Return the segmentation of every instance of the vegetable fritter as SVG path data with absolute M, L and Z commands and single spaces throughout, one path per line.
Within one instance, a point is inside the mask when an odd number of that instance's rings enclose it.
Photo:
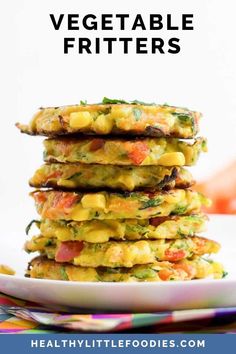
M 144 219 L 162 216 L 191 214 L 200 212 L 202 206 L 210 206 L 210 201 L 201 194 L 194 191 L 182 189 L 173 189 L 173 190 L 162 192 L 136 192 L 114 193 L 103 192 L 91 193 L 67 192 L 51 190 L 47 191 L 35 191 L 31 193 L 35 201 L 37 212 L 44 218 L 55 220 L 67 220 L 82 221 L 94 219 Z
M 51 164 L 45 164 L 38 169 L 30 180 L 30 185 L 37 188 L 48 187 L 58 188 L 71 190 L 72 189 L 107 189 L 129 191 L 140 189 L 151 189 L 155 188 L 157 190 L 175 188 L 187 188 L 194 184 L 193 177 L 189 171 L 181 167 L 144 166 L 123 166 L 99 165 L 93 164 L 89 165 L 83 164 L 65 164 L 53 163 Z
M 56 238 L 60 241 L 84 241 L 94 243 L 102 243 L 113 239 L 118 240 L 130 240 L 128 241 L 144 239 L 175 239 L 189 237 L 204 231 L 206 227 L 207 216 L 203 214 L 194 214 L 196 215 L 182 216 L 158 217 L 151 219 L 133 219 L 101 220 L 92 220 L 79 222 L 73 221 L 67 221 L 61 220 L 55 221 L 47 219 L 40 220 L 32 220 L 27 229 L 27 233 L 28 233 L 33 223 L 36 223 L 42 235 L 48 238 Z
M 57 263 L 53 260 L 49 260 L 45 257 L 36 257 L 30 262 L 26 276 L 34 278 L 39 278 L 59 280 L 74 281 L 107 282 L 144 282 L 167 281 L 176 281 L 196 279 L 209 278 L 221 279 L 224 275 L 224 271 L 222 266 L 220 263 L 198 257 L 189 260 L 187 259 L 174 263 L 164 261 L 146 265 L 138 265 L 131 268 L 92 268 L 75 266 L 67 263 Z
M 206 139 L 202 138 L 198 138 L 192 143 L 172 138 L 167 139 L 163 138 L 149 138 L 131 139 L 127 140 L 110 138 L 105 139 L 96 137 L 97 138 L 87 138 L 81 139 L 69 138 L 47 139 L 44 142 L 45 149 L 44 154 L 44 160 L 47 162 L 74 163 L 113 165 L 139 165 L 148 166 L 152 165 L 171 166 L 190 166 L 195 164 L 201 151 L 207 152 Z
M 81 241 L 69 241 L 61 242 L 55 238 L 49 238 L 42 236 L 35 236 L 24 244 L 26 252 L 39 252 L 43 255 L 47 255 L 48 259 L 55 259 L 56 262 L 67 262 L 72 263 L 77 266 L 92 267 L 98 267 L 102 266 L 109 267 L 131 267 L 137 264 L 145 264 L 152 263 L 156 261 L 167 261 L 174 262 L 197 255 L 200 256 L 206 254 L 217 253 L 221 247 L 217 242 L 201 237 L 194 236 L 189 238 L 170 240 L 163 239 L 159 240 L 122 241 L 111 241 L 104 243 L 89 243 Z
M 192 138 L 197 134 L 199 127 L 199 121 L 201 114 L 197 112 L 188 110 L 187 108 L 181 108 L 165 105 L 158 105 L 154 104 L 148 105 L 144 103 L 134 102 L 130 104 L 126 103 L 116 104 L 108 103 L 107 100 L 100 104 L 85 104 L 51 108 L 42 108 L 35 115 L 29 125 L 25 125 L 17 123 L 17 127 L 24 133 L 35 135 L 41 135 L 52 136 L 74 134 L 98 134 L 102 135 L 113 134 L 126 134 L 143 135 L 157 137 L 166 137 Z

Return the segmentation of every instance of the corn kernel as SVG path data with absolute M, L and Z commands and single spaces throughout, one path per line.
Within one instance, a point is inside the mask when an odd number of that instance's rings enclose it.
M 67 267 L 66 270 L 69 280 L 74 281 L 86 281 L 89 279 L 92 281 L 98 281 L 97 273 L 95 269 L 91 268 L 79 268 L 79 272 L 77 267 Z
M 58 187 L 59 186 L 70 188 L 76 188 L 76 182 L 72 180 L 60 179 L 59 179 L 57 183 Z
M 70 127 L 76 129 L 84 128 L 88 127 L 91 123 L 92 122 L 92 118 L 89 112 L 85 111 L 83 112 L 73 112 L 70 114 L 70 118 L 69 123 Z
M 75 220 L 76 221 L 81 221 L 88 220 L 90 215 L 90 210 L 83 209 L 81 205 L 77 205 L 79 206 L 76 206 L 71 214 L 71 219 Z
M 92 229 L 86 232 L 86 241 L 88 242 L 97 243 L 101 243 L 109 241 L 109 238 L 113 236 L 112 232 L 113 231 L 108 228 L 102 227 L 104 228 L 99 228 L 98 230 L 94 229 Z
M 185 158 L 183 154 L 184 153 L 178 152 L 172 152 L 170 153 L 166 153 L 161 156 L 158 162 L 158 164 L 166 166 L 183 166 L 185 163 Z
M 121 186 L 126 188 L 130 191 L 132 191 L 134 189 L 135 185 L 134 180 L 131 176 L 126 175 L 122 175 L 118 177 L 117 181 Z
M 107 134 L 111 132 L 113 126 L 113 122 L 112 121 L 108 115 L 100 114 L 102 115 L 99 115 L 94 123 L 94 128 L 97 133 L 100 133 Z
M 106 206 L 106 200 L 104 195 L 102 194 L 97 193 L 95 194 L 88 194 L 84 195 L 82 199 L 81 198 L 81 203 L 83 207 L 84 208 L 99 209 L 104 210 Z
M 9 266 L 0 264 L 0 273 L 3 274 L 14 275 L 15 273 L 15 271 L 10 267 Z

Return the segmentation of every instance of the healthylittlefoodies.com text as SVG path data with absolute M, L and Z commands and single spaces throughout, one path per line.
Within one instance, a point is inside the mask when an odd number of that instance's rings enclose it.
M 108 339 L 57 339 L 53 340 L 47 339 L 31 339 L 30 344 L 31 348 L 72 348 L 82 349 L 111 348 L 115 349 L 124 348 L 196 348 L 205 348 L 205 339 L 181 339 L 179 340 L 173 339 L 112 339 L 106 338 Z

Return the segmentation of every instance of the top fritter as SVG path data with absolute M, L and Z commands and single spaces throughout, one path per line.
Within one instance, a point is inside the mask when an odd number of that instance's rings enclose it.
M 198 132 L 201 114 L 187 109 L 166 105 L 149 104 L 137 101 L 129 102 L 104 98 L 101 104 L 88 104 L 83 102 L 79 105 L 75 105 L 49 108 L 42 108 L 33 118 L 29 125 L 25 125 L 18 123 L 15 125 L 24 133 L 35 135 L 56 136 L 61 135 L 84 134 L 89 135 L 98 134 L 102 135 L 113 134 L 125 134 L 145 136 L 160 137 L 193 138 Z

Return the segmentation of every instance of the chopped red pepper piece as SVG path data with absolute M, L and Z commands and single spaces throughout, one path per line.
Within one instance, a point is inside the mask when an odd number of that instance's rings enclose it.
M 61 243 L 57 251 L 55 256 L 55 260 L 58 262 L 68 262 L 72 260 L 79 255 L 82 250 L 84 246 L 83 242 L 81 241 L 67 241 Z
M 128 154 L 128 157 L 132 160 L 135 165 L 138 165 L 142 163 L 144 159 L 148 156 L 149 152 L 149 149 L 146 143 L 140 142 L 136 142 L 131 145 L 133 145 L 131 150 Z
M 178 250 L 180 249 L 173 250 L 167 249 L 165 252 L 165 260 L 172 262 L 180 260 L 184 258 L 185 258 L 186 254 L 184 250 Z

